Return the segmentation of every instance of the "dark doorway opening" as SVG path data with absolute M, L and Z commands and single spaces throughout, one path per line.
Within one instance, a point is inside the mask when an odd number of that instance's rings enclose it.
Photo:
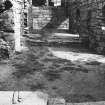
M 102 9 L 102 15 L 103 19 L 102 19 L 105 24 L 105 4 Z

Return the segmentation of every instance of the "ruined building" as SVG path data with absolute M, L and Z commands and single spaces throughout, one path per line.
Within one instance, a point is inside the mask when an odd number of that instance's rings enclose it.
M 103 53 L 104 55 L 105 51 L 105 40 L 104 42 L 105 34 L 105 0 L 39 0 L 31 0 L 31 5 L 29 11 L 29 19 L 28 23 L 30 31 L 30 33 L 43 33 L 42 37 L 43 35 L 44 37 L 44 33 L 46 33 L 46 31 L 52 30 L 56 31 L 61 30 L 65 30 L 70 33 L 75 34 L 79 34 L 82 41 L 83 42 L 87 43 L 88 47 L 97 52 L 101 54 Z
M 24 4 L 22 5 L 24 8 L 24 17 L 23 15 L 17 19 L 13 17 L 16 16 L 13 12 L 14 9 L 12 8 L 7 11 L 9 12 L 5 12 L 1 15 L 0 16 L 0 30 L 3 30 L 7 36 L 9 35 L 13 35 L 11 33 L 14 33 L 14 22 L 16 25 L 17 20 L 21 20 L 21 24 L 19 25 L 20 29 L 18 30 L 22 31 L 20 33 L 21 35 L 25 34 L 23 32 L 24 29 L 22 27 L 29 27 L 29 34 L 35 34 L 33 35 L 39 34 L 45 39 L 51 36 L 52 36 L 53 33 L 58 32 L 64 32 L 72 34 L 79 34 L 80 38 L 81 41 L 87 43 L 87 46 L 91 49 L 95 51 L 100 54 L 105 54 L 105 30 L 105 0 L 23 0 L 21 4 Z M 17 39 L 18 33 L 17 36 L 15 34 L 16 41 L 15 39 L 15 44 L 19 49 L 21 42 L 21 38 L 20 34 L 18 38 Z M 7 32 L 9 32 L 10 34 L 7 35 L 6 31 Z M 22 26 L 23 20 L 24 22 L 24 26 L 23 24 Z M 3 2 L 3 1 L 4 0 L 0 1 Z M 10 0 L 12 1 L 14 0 Z M 18 42 L 19 40 L 19 44 Z
M 89 47 L 90 48 L 95 51 L 101 54 L 105 54 L 105 1 L 103 0 L 78 0 L 80 1 L 74 0 L 74 1 L 72 0 L 72 2 L 70 2 L 69 9 L 68 8 L 69 14 L 69 20 L 70 22 L 69 27 L 70 33 L 79 33 L 80 37 L 82 40 L 82 41 L 86 42 L 86 39 Z

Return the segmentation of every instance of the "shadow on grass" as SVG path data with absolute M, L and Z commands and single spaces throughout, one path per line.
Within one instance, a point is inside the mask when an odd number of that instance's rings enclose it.
M 60 71 L 58 72 L 59 71 L 50 70 L 46 72 L 44 72 L 45 77 L 49 80 L 47 81 L 53 81 L 57 79 L 60 79 Z
M 66 96 L 64 96 L 66 100 L 68 102 L 72 102 L 76 103 L 83 102 L 97 102 L 98 101 L 94 96 L 87 94 L 72 94 L 70 95 L 65 97 Z M 99 101 L 100 101 L 100 100 L 99 99 Z

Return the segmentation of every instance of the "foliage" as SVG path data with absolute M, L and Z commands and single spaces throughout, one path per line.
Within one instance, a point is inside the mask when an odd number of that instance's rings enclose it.
M 4 59 L 9 58 L 9 48 L 10 50 L 9 44 L 2 39 L 0 39 L 0 60 Z

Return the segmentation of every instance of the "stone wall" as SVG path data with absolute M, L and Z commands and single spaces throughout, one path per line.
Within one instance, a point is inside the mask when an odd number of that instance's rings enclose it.
M 81 0 L 78 2 L 72 2 L 69 7 L 68 10 L 69 12 L 70 10 L 69 14 L 70 24 L 69 22 L 70 29 L 70 33 L 79 33 L 80 37 L 84 43 L 87 39 L 88 43 L 87 41 L 89 47 L 90 48 L 95 51 L 101 54 L 105 54 L 105 39 L 104 41 L 105 37 L 105 24 L 104 19 L 105 17 L 103 17 L 102 8 L 104 7 L 105 3 L 105 1 L 103 0 L 88 1 L 82 0 L 81 2 Z
M 32 11 L 30 8 L 29 13 L 29 22 L 30 32 L 32 33 L 36 33 L 36 32 L 48 29 L 67 29 L 68 31 L 69 27 L 69 21 L 66 16 L 65 11 L 66 10 L 62 7 L 50 7 L 45 6 L 41 7 L 32 7 Z
M 50 7 L 46 6 L 38 7 L 33 7 L 29 9 L 29 19 L 28 26 L 29 24 L 30 33 L 35 33 L 48 29 L 48 30 L 51 29 L 57 30 L 58 29 L 64 29 L 68 30 L 69 28 L 69 33 L 78 34 L 79 32 L 80 37 L 83 42 L 88 43 L 87 46 L 96 52 L 97 52 L 101 54 L 105 54 L 105 18 L 105 7 L 103 11 L 103 8 L 105 4 L 105 0 L 71 0 L 67 0 L 64 7 Z M 67 18 L 68 16 L 69 18 L 69 19 Z

